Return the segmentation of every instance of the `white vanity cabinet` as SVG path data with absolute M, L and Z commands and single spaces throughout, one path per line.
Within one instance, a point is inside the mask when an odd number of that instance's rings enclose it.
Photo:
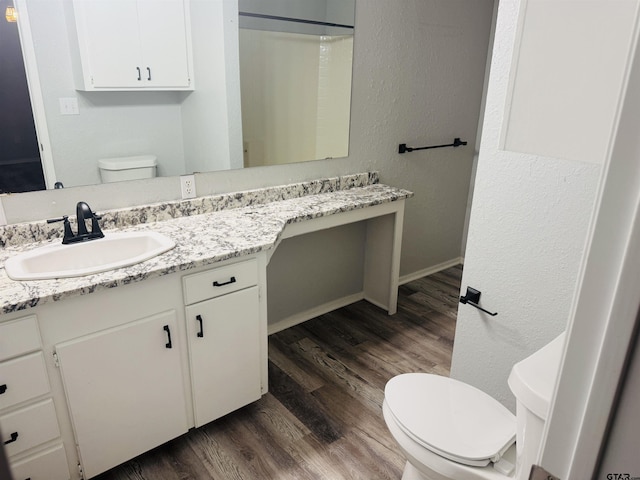
M 188 427 L 176 313 L 174 309 L 57 345 L 55 350 L 60 368 L 82 465 L 86 477 L 90 478 L 106 470 L 186 432 Z
M 18 480 L 68 480 L 70 476 L 55 407 L 51 395 L 51 390 L 36 315 L 24 317 L 0 323 L 0 428 L 5 451 L 8 456 L 14 478 Z
M 261 394 L 261 375 L 263 364 L 257 261 L 254 259 L 183 277 L 183 282 L 189 351 L 195 427 L 203 425 L 260 398 Z
M 67 480 L 90 479 L 138 455 L 260 398 L 267 390 L 267 350 L 266 305 L 263 292 L 266 275 L 266 255 L 261 253 L 240 259 L 234 259 L 182 273 L 178 272 L 112 288 L 102 285 L 88 295 L 75 295 L 35 307 L 29 317 L 10 314 L 0 321 L 0 385 L 7 384 L 6 392 L 0 395 L 0 427 L 5 440 L 11 440 L 11 433 L 18 432 L 18 439 L 5 445 L 16 480 Z
M 190 34 L 189 5 L 188 0 L 164 0 L 160 2 L 145 0 L 73 0 L 73 15 L 77 41 L 72 43 L 77 88 L 81 90 L 193 90 L 193 72 Z

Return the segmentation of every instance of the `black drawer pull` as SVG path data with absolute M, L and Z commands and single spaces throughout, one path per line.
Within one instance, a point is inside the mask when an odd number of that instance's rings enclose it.
M 172 348 L 172 343 L 170 329 L 168 325 L 165 325 L 163 328 L 164 330 L 167 334 L 168 339 L 168 343 L 166 343 L 165 347 L 169 349 Z
M 6 445 L 12 443 L 16 441 L 18 437 L 18 432 L 12 432 L 10 436 L 10 440 L 4 441 L 4 445 Z
M 219 287 L 231 284 L 236 282 L 236 280 L 235 276 L 232 276 L 229 281 L 221 283 L 217 282 L 219 281 L 214 281 L 213 284 L 214 287 Z
M 203 320 L 201 316 L 202 315 L 198 315 L 197 314 L 196 319 L 199 323 L 199 332 L 197 333 L 197 337 L 202 338 L 203 336 Z
M 7 389 L 7 385 L 6 384 L 2 384 L 1 386 L 0 384 L 0 394 L 4 394 L 5 393 Z

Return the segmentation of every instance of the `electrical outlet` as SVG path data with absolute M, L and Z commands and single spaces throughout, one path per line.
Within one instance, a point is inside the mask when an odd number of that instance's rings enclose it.
M 195 178 L 194 175 L 185 175 L 181 176 L 180 175 L 181 193 L 183 199 L 195 198 L 196 196 Z

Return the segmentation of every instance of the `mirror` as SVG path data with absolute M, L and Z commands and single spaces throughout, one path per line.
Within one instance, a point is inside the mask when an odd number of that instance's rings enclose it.
M 244 18 L 238 33 L 239 6 L 235 0 L 191 0 L 189 5 L 194 74 L 194 91 L 77 91 L 73 61 L 79 47 L 74 45 L 73 3 L 68 0 L 26 0 L 14 0 L 18 10 L 29 14 L 19 19 L 21 38 L 31 45 L 23 45 L 27 66 L 30 46 L 38 78 L 28 71 L 33 100 L 35 87 L 41 94 L 41 115 L 38 129 L 43 147 L 43 159 L 50 158 L 50 172 L 44 171 L 48 189 L 58 180 L 66 187 L 101 184 L 97 160 L 104 158 L 152 154 L 157 156 L 157 176 L 168 176 L 342 156 L 347 156 L 351 81 L 351 57 L 355 0 L 274 0 L 276 16 L 266 10 L 267 1 L 258 1 L 260 14 L 347 25 L 343 27 L 313 25 L 316 29 L 276 32 L 274 26 L 293 23 L 303 26 L 311 24 L 261 18 Z M 241 64 L 254 63 L 262 63 L 265 81 L 259 83 L 255 68 L 241 78 Z M 330 70 L 342 73 L 339 80 L 326 80 L 318 76 Z M 274 36 L 259 50 L 254 47 L 260 35 Z M 333 50 L 340 51 L 340 62 L 333 62 Z M 280 69 L 271 72 L 265 67 L 274 65 L 280 62 Z M 267 85 L 280 87 L 280 92 L 269 92 Z M 132 0 L 90 0 L 127 3 Z M 283 43 L 289 53 L 277 53 Z M 291 84 L 301 87 L 295 94 L 290 88 Z M 282 132 L 293 133 L 293 139 L 282 136 Z M 290 52 L 295 50 L 303 53 L 295 58 Z M 318 101 L 318 93 L 323 94 L 325 102 Z M 158 6 L 177 0 L 162 0 Z M 317 93 L 314 100 L 308 93 L 313 90 Z M 267 29 L 261 22 L 271 22 Z M 341 91 L 334 84 L 341 83 Z M 335 110 L 341 117 L 333 117 Z M 310 10 L 313 16 L 305 17 Z

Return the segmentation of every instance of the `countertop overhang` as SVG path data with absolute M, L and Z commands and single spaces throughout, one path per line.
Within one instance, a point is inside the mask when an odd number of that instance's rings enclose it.
M 256 204 L 130 226 L 112 231 L 153 230 L 171 238 L 177 243 L 175 248 L 161 255 L 135 265 L 93 275 L 71 278 L 22 282 L 9 279 L 4 270 L 4 262 L 8 257 L 42 245 L 59 241 L 59 239 L 4 247 L 0 253 L 0 282 L 1 300 L 0 315 L 24 310 L 49 302 L 141 281 L 151 278 L 187 270 L 257 253 L 275 248 L 287 225 L 406 199 L 414 194 L 409 191 L 376 183 L 374 184 Z

